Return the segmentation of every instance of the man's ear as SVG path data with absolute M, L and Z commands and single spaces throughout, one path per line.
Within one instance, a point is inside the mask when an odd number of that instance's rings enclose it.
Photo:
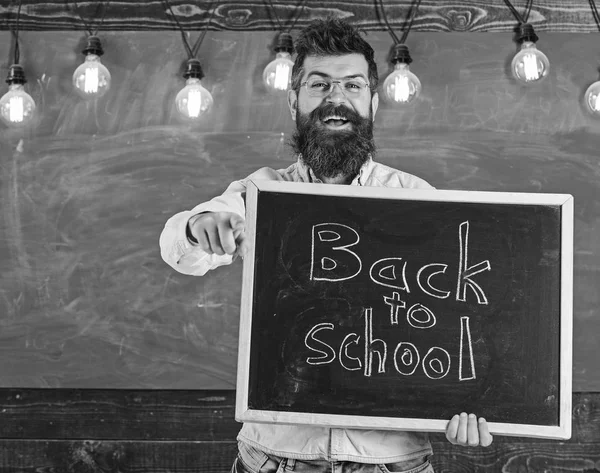
M 378 108 L 379 100 L 379 96 L 377 92 L 376 91 L 373 95 L 371 102 L 372 108 L 373 122 Z
M 290 110 L 292 118 L 295 122 L 296 118 L 296 114 L 297 96 L 296 92 L 292 89 L 291 88 L 288 92 L 288 103 Z

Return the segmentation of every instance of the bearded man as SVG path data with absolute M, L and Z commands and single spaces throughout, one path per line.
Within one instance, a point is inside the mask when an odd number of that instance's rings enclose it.
M 378 75 L 373 50 L 354 27 L 338 18 L 315 21 L 302 31 L 294 46 L 297 54 L 292 72 L 292 88 L 288 95 L 289 106 L 296 128 L 291 144 L 298 156 L 297 162 L 285 169 L 277 170 L 262 168 L 245 179 L 232 183 L 223 194 L 188 211 L 180 212 L 168 220 L 160 237 L 161 255 L 168 264 L 181 273 L 200 276 L 219 266 L 231 263 L 236 254 L 244 254 L 248 245 L 244 230 L 246 182 L 250 179 L 265 179 L 281 181 L 403 188 L 433 188 L 419 177 L 374 162 L 373 122 L 380 100 L 377 93 Z M 238 436 L 239 453 L 231 472 L 274 473 L 279 471 L 379 473 L 394 472 L 433 473 L 429 458 L 433 452 L 426 433 L 364 430 L 292 425 L 245 423 Z M 474 446 L 489 446 L 492 441 L 486 421 L 472 414 L 462 413 L 449 421 L 445 436 L 454 444 Z

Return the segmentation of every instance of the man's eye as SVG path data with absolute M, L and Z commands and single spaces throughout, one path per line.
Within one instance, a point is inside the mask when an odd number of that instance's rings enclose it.
M 316 82 L 308 85 L 312 88 L 316 88 L 318 89 L 322 88 L 326 88 L 328 86 L 327 83 L 323 82 Z
M 361 85 L 358 83 L 350 82 L 346 84 L 346 88 L 359 89 L 361 88 Z

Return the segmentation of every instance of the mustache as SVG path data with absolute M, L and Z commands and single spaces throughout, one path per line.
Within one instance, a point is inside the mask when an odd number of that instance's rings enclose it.
M 322 120 L 332 115 L 339 116 L 353 124 L 358 125 L 365 119 L 357 112 L 345 106 L 328 103 L 320 106 L 310 112 L 309 117 L 310 119 L 315 121 Z

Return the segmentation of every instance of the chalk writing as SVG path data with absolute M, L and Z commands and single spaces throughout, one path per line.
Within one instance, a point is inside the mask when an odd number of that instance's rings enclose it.
M 309 365 L 321 365 L 331 363 L 338 359 L 340 366 L 346 370 L 351 371 L 363 369 L 363 375 L 370 378 L 373 374 L 373 368 L 376 364 L 376 373 L 385 375 L 388 362 L 388 343 L 380 338 L 374 338 L 373 327 L 373 312 L 371 307 L 364 310 L 364 336 L 361 348 L 361 336 L 354 332 L 348 333 L 343 339 L 337 351 L 331 344 L 319 337 L 324 330 L 337 330 L 333 323 L 320 323 L 313 326 L 308 332 L 305 338 L 305 347 L 321 356 L 310 356 L 305 360 Z M 421 359 L 420 351 L 412 342 L 402 341 L 395 346 L 393 358 L 393 366 L 399 374 L 407 376 L 414 374 L 420 365 L 424 374 L 431 379 L 441 379 L 448 375 L 451 367 L 451 358 L 449 353 L 446 349 L 437 346 L 431 347 Z M 461 317 L 461 339 L 459 355 L 459 380 L 463 381 L 475 379 L 475 373 L 470 331 L 468 317 Z M 465 367 L 469 367 L 469 372 L 465 375 Z
M 394 291 L 392 297 L 386 296 L 383 297 L 385 303 L 390 306 L 390 322 L 393 326 L 398 324 L 399 310 L 406 307 L 406 302 L 400 299 L 400 294 Z
M 335 223 L 324 223 L 313 226 L 312 230 L 310 279 L 317 281 L 329 281 L 333 282 L 349 280 L 359 275 L 364 264 L 357 253 L 349 249 L 359 243 L 360 237 L 357 231 L 346 225 Z M 456 290 L 456 301 L 466 301 L 467 288 L 471 289 L 476 296 L 478 304 L 489 304 L 483 289 L 472 279 L 475 275 L 492 268 L 488 259 L 471 266 L 468 265 L 468 248 L 469 222 L 465 221 L 459 225 L 459 248 L 460 252 Z M 400 257 L 389 257 L 374 262 L 370 268 L 370 278 L 377 284 L 411 293 L 406 276 L 407 260 L 402 263 L 399 277 L 397 269 L 404 258 Z M 417 284 L 427 295 L 444 299 L 449 297 L 451 292 L 434 287 L 431 281 L 434 275 L 446 273 L 447 265 L 440 263 L 431 263 L 420 268 L 417 273 Z
M 388 343 L 382 339 L 373 337 L 373 307 L 363 307 L 364 331 L 362 336 L 354 332 L 346 334 L 337 350 L 327 341 L 321 332 L 338 330 L 333 323 L 323 322 L 315 325 L 306 333 L 305 346 L 315 355 L 307 357 L 306 362 L 310 365 L 320 365 L 332 363 L 337 359 L 342 368 L 349 371 L 363 370 L 363 376 L 370 377 L 375 373 L 384 375 L 388 361 Z M 323 223 L 312 226 L 310 280 L 317 281 L 338 282 L 352 279 L 362 272 L 363 262 L 357 251 L 349 249 L 360 243 L 360 234 L 349 226 L 337 223 Z M 393 352 L 392 364 L 398 374 L 411 377 L 421 366 L 422 373 L 431 380 L 442 379 L 449 374 L 452 363 L 450 353 L 442 347 L 432 346 L 422 357 L 419 347 L 408 341 L 404 340 L 397 343 Z M 400 292 L 411 293 L 407 275 L 408 260 L 395 256 L 376 260 L 369 268 L 369 278 L 377 285 L 394 289 L 390 295 L 383 295 L 383 303 L 389 306 L 390 325 L 400 325 L 400 312 L 408 307 Z M 473 278 L 478 274 L 492 269 L 488 259 L 469 266 L 468 256 L 469 234 L 469 221 L 460 223 L 458 230 L 459 256 L 455 295 L 456 301 L 467 302 L 467 288 L 474 294 L 477 304 L 488 305 L 488 300 L 484 290 Z M 458 380 L 465 381 L 476 379 L 475 366 L 469 317 L 463 315 L 460 319 L 460 340 L 458 358 Z M 449 298 L 452 292 L 434 285 L 433 278 L 437 275 L 437 285 L 441 284 L 440 278 L 447 275 L 448 264 L 435 262 L 420 267 L 416 273 L 416 284 L 426 296 L 441 299 Z M 406 321 L 409 327 L 421 330 L 430 330 L 436 325 L 437 319 L 433 311 L 419 301 L 406 309 Z
M 352 228 L 342 224 L 332 223 L 324 223 L 313 226 L 312 235 L 312 252 L 310 276 L 310 280 L 335 281 L 340 281 L 351 279 L 359 274 L 362 269 L 362 262 L 356 253 L 347 249 L 356 245 L 360 240 L 359 234 Z M 327 275 L 329 271 L 335 271 L 339 268 L 348 268 L 343 276 L 332 277 Z M 345 244 L 337 246 L 332 243 L 340 240 L 351 240 Z M 330 252 L 336 252 L 337 260 L 327 255 Z M 315 269 L 315 257 L 319 261 L 320 265 Z M 339 261 L 345 264 L 338 264 Z M 320 245 L 315 245 L 316 241 Z M 351 255 L 350 259 L 347 255 Z
M 407 312 L 407 321 L 411 326 L 415 328 L 422 329 L 430 328 L 434 326 L 436 322 L 436 318 L 432 311 L 426 307 L 419 303 L 415 303 Z M 425 314 L 426 318 L 425 320 L 421 320 L 416 314 Z
M 471 278 L 475 275 L 483 271 L 490 270 L 490 264 L 488 260 L 479 263 L 468 268 L 468 243 L 469 221 L 460 224 L 459 230 L 460 248 L 459 269 L 457 281 L 456 299 L 462 301 L 466 301 L 466 291 L 467 287 L 471 288 L 475 293 L 478 300 L 479 304 L 489 304 L 484 292 L 479 285 L 474 282 Z
M 312 350 L 321 354 L 321 357 L 311 357 L 307 358 L 307 364 L 316 365 L 325 364 L 335 360 L 336 354 L 334 350 L 326 343 L 318 339 L 315 335 L 321 330 L 333 330 L 335 326 L 331 323 L 319 323 L 312 328 L 307 334 L 305 338 L 305 345 Z M 327 349 L 326 351 L 315 346 L 311 346 L 313 341 Z
M 414 374 L 418 367 L 420 362 L 420 354 L 415 345 L 409 342 L 402 342 L 398 343 L 394 352 L 394 365 L 396 370 L 401 374 L 408 376 Z M 398 363 L 398 356 L 399 352 L 403 353 L 400 357 L 401 367 Z
M 475 370 L 473 352 L 470 329 L 469 326 L 469 317 L 461 317 L 460 349 L 461 356 L 459 358 L 459 378 L 461 381 L 475 379 Z M 469 352 L 467 357 L 470 362 L 469 368 L 471 373 L 465 374 L 466 367 L 463 364 L 464 350 L 468 347 Z M 465 346 L 465 337 L 466 338 L 466 348 Z

